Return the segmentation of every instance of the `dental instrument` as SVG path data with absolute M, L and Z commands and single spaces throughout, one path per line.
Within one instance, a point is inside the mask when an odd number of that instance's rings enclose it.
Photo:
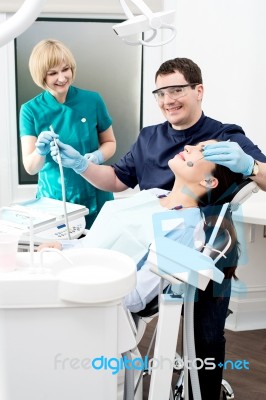
M 172 23 L 174 19 L 175 11 L 173 10 L 169 11 L 165 11 L 153 13 L 149 7 L 145 4 L 143 0 L 131 0 L 131 2 L 135 4 L 142 13 L 142 15 L 135 16 L 131 11 L 124 0 L 120 0 L 120 3 L 128 19 L 121 23 L 117 24 L 112 27 L 116 34 L 126 43 L 130 45 L 143 45 L 153 47 L 165 45 L 174 39 L 176 35 L 176 29 Z M 157 43 L 149 43 L 154 39 L 158 33 L 158 30 L 162 30 L 166 29 L 171 31 L 171 36 L 167 39 Z M 152 30 L 152 35 L 144 40 L 131 41 L 126 38 L 133 35 L 141 33 Z
M 200 160 L 204 158 L 204 156 L 202 156 L 202 157 L 195 161 L 196 162 L 189 161 L 187 162 L 187 166 L 192 167 L 196 164 L 194 163 L 196 163 Z M 204 145 L 201 150 L 202 153 L 204 149 Z M 230 142 L 230 139 L 229 139 L 225 142 Z
M 193 167 L 198 161 L 204 158 L 204 156 L 200 158 L 194 162 L 190 161 L 187 162 L 187 166 L 189 167 Z
M 59 167 L 60 175 L 62 190 L 62 197 L 64 212 L 65 224 L 66 226 L 68 239 L 71 240 L 70 231 L 67 213 L 66 204 L 66 195 L 65 186 L 63 168 L 60 153 L 58 145 L 56 141 L 56 139 L 54 139 L 54 143 L 58 153 L 57 156 L 58 163 Z M 52 133 L 55 133 L 52 126 L 51 124 L 49 128 Z

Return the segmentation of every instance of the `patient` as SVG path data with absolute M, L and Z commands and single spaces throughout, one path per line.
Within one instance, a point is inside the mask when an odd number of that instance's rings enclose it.
M 214 227 L 215 221 L 209 221 L 216 217 L 209 211 L 204 223 L 205 205 L 221 203 L 224 192 L 234 185 L 238 184 L 243 178 L 242 174 L 237 174 L 224 167 L 205 160 L 202 155 L 203 146 L 216 141 L 210 140 L 202 142 L 195 146 L 185 146 L 184 151 L 178 154 L 174 158 L 169 160 L 169 166 L 175 176 L 175 181 L 171 192 L 158 189 L 144 190 L 131 197 L 113 202 L 106 202 L 86 237 L 78 240 L 45 243 L 39 246 L 38 250 L 48 247 L 66 250 L 74 246 L 106 248 L 122 252 L 133 258 L 136 263 L 138 271 L 137 276 L 137 286 L 125 299 L 125 304 L 133 313 L 141 310 L 158 294 L 158 290 L 160 278 L 151 272 L 145 263 L 151 243 L 154 239 L 153 214 L 161 212 L 173 212 L 173 223 L 170 231 L 165 233 L 172 239 L 190 247 L 199 249 L 205 241 L 204 226 L 210 224 Z M 224 271 L 226 278 L 230 279 L 234 274 L 238 258 L 238 252 L 236 236 L 233 225 L 229 219 L 225 218 L 223 223 L 233 237 L 230 252 L 234 255 Z M 223 267 L 227 264 L 223 260 Z

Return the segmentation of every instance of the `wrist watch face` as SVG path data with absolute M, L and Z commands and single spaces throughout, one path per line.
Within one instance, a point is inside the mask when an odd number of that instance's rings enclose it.
M 259 166 L 257 162 L 255 161 L 254 160 L 254 164 L 251 176 L 256 176 L 258 174 L 259 170 Z

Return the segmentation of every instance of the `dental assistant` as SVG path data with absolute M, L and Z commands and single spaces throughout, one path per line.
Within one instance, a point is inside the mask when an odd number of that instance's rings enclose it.
M 116 149 L 116 142 L 112 127 L 112 120 L 103 99 L 99 93 L 82 89 L 72 86 L 76 73 L 76 64 L 73 54 L 62 42 L 55 40 L 42 40 L 33 49 L 29 61 L 29 68 L 33 81 L 44 91 L 21 106 L 19 123 L 23 162 L 26 171 L 31 175 L 38 174 L 37 198 L 46 197 L 62 200 L 62 192 L 59 168 L 50 155 L 50 143 L 55 137 L 72 146 L 88 160 L 100 164 L 112 157 Z M 86 227 L 90 228 L 98 213 L 105 202 L 113 199 L 113 194 L 96 188 L 71 169 L 64 169 L 64 175 L 66 191 L 66 201 L 74 203 L 84 205 L 89 209 L 89 214 L 86 218 Z M 50 131 L 51 124 L 55 133 Z

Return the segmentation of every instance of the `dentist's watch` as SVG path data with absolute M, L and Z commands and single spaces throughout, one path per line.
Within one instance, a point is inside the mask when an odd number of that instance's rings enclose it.
M 252 176 L 256 176 L 259 172 L 259 166 L 256 160 L 254 160 L 254 163 L 252 171 L 250 175 L 252 178 Z

